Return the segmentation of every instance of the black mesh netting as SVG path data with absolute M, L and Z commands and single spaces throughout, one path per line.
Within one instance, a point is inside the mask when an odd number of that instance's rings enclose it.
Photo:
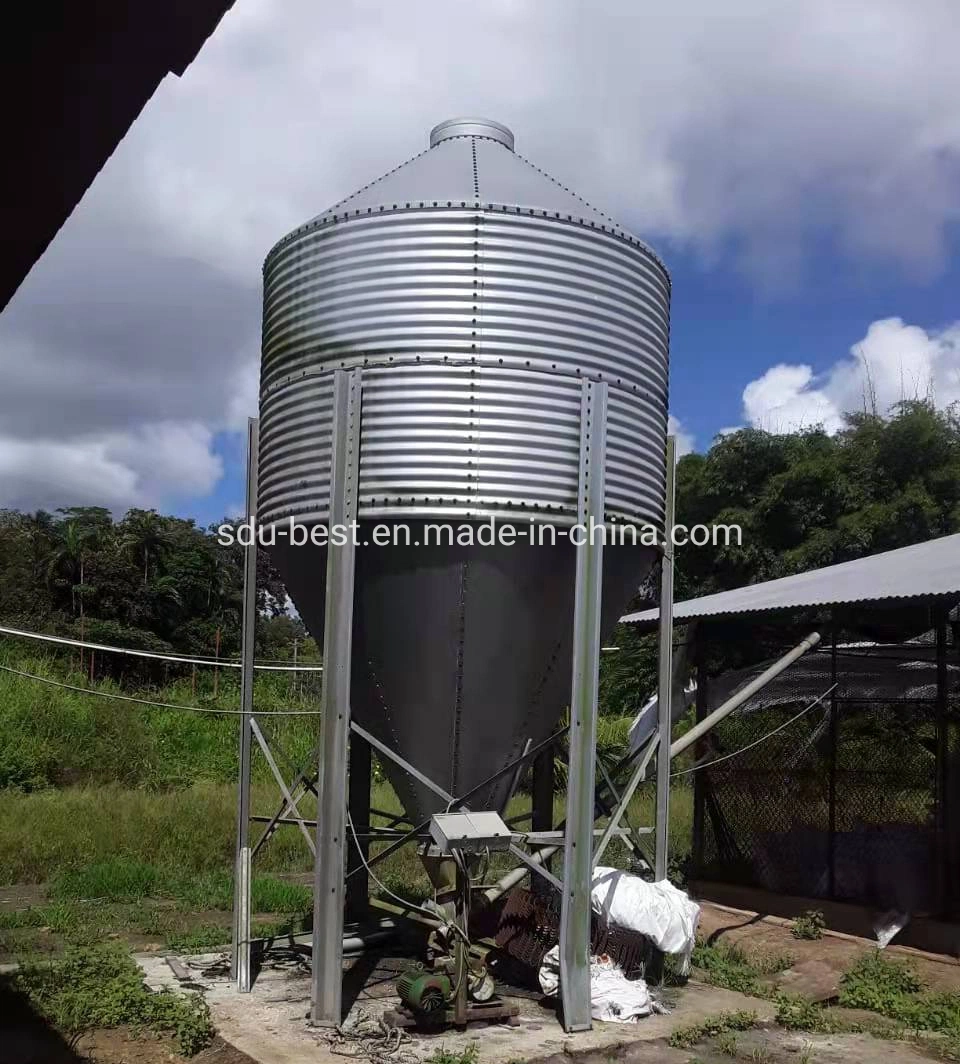
M 743 753 L 695 772 L 696 825 L 693 873 L 699 878 L 759 887 L 779 893 L 845 901 L 913 913 L 953 914 L 960 910 L 958 867 L 960 796 L 950 799 L 960 783 L 960 665 L 952 639 L 945 671 L 945 696 L 938 697 L 936 649 L 928 637 L 901 644 L 849 644 L 822 648 L 801 659 L 709 734 L 697 749 L 700 764 L 749 746 L 786 722 L 836 683 L 833 693 L 793 723 Z M 717 706 L 766 666 L 713 677 L 702 713 Z

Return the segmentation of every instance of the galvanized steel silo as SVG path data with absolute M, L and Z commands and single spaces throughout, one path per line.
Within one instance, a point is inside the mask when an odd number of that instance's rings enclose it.
M 265 259 L 258 510 L 261 525 L 326 521 L 328 514 L 334 369 L 363 367 L 363 424 L 359 470 L 360 522 L 405 521 L 413 531 L 411 546 L 358 548 L 352 713 L 362 724 L 452 793 L 463 793 L 515 757 L 527 739 L 537 742 L 550 733 L 568 697 L 573 546 L 562 538 L 556 546 L 416 546 L 418 522 L 486 520 L 570 524 L 576 520 L 582 380 L 587 377 L 609 385 L 605 517 L 659 528 L 663 520 L 670 283 L 664 264 L 644 243 L 514 151 L 514 135 L 502 125 L 483 119 L 453 119 L 434 128 L 428 149 L 292 232 Z M 279 544 L 272 552 L 301 614 L 317 639 L 323 634 L 323 550 Z M 618 546 L 604 555 L 604 620 L 610 627 L 653 561 L 652 549 Z M 437 807 L 436 797 L 399 772 L 393 779 L 410 813 L 418 817 Z M 497 805 L 506 787 L 502 780 L 477 801 Z

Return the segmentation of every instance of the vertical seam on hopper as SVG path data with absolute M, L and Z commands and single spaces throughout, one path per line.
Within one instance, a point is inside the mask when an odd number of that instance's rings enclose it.
M 463 685 L 465 629 L 465 609 L 467 590 L 467 574 L 468 560 L 463 560 L 459 567 L 458 633 L 457 638 L 456 685 L 451 757 L 452 781 L 451 791 L 455 794 L 461 792 L 460 779 L 460 740 L 463 702 Z

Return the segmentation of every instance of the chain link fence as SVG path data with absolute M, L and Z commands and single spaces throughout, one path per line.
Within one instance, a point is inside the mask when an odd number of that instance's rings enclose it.
M 717 727 L 698 745 L 697 760 L 706 766 L 695 773 L 695 809 L 692 871 L 694 878 L 761 888 L 777 893 L 850 902 L 886 910 L 951 917 L 960 913 L 960 660 L 950 627 L 943 625 L 938 639 L 935 631 L 901 643 L 837 641 L 808 654 Z M 697 716 L 704 716 L 766 667 L 767 662 L 702 680 Z M 776 734 L 770 734 L 832 687 L 822 703 Z M 744 752 L 711 766 L 706 763 L 739 750 Z M 781 653 L 792 645 L 785 636 Z

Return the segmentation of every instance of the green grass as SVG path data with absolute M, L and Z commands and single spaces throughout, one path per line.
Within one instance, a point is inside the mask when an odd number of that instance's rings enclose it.
M 842 978 L 839 1003 L 844 1006 L 874 1011 L 913 1032 L 935 1032 L 946 1036 L 949 1053 L 960 1054 L 960 993 L 932 991 L 925 986 L 916 971 L 906 962 L 886 957 L 877 950 L 862 957 Z
M 236 786 L 202 783 L 180 789 L 158 792 L 127 788 L 113 784 L 24 793 L 16 790 L 0 790 L 0 885 L 47 882 L 88 866 L 120 858 L 187 875 L 224 872 L 234 865 Z M 311 865 L 309 852 L 296 829 L 286 828 L 278 832 L 258 857 L 258 868 L 265 873 L 309 871 Z M 278 800 L 276 789 L 260 783 L 253 788 L 254 809 L 272 811 Z
M 154 993 L 145 988 L 137 964 L 117 946 L 98 946 L 93 948 L 71 950 L 56 962 L 22 965 L 12 978 L 13 988 L 25 996 L 35 1009 L 65 1034 L 75 1035 L 89 1029 L 128 1026 L 173 1034 L 184 1055 L 193 1055 L 210 1043 L 213 1031 L 206 1004 L 199 995 L 176 995 L 170 992 Z
M 88 944 L 115 932 L 154 935 L 176 949 L 222 945 L 226 934 L 214 915 L 232 908 L 236 802 L 237 718 L 158 710 L 55 688 L 0 672 L 0 885 L 46 884 L 49 902 L 24 911 L 0 914 L 1 949 L 19 955 L 30 949 L 31 939 L 52 948 L 39 931 L 44 928 L 65 943 Z M 283 825 L 257 857 L 251 895 L 254 912 L 291 918 L 272 928 L 298 929 L 311 908 L 311 888 L 285 877 L 310 872 L 313 860 L 297 828 Z M 239 697 L 235 675 L 222 673 L 218 697 L 214 698 L 208 675 L 194 692 L 189 676 L 158 689 L 130 690 L 104 680 L 95 685 L 103 693 L 135 693 L 158 701 L 234 709 Z M 372 894 L 419 902 L 431 895 L 431 887 L 413 846 L 404 847 L 375 868 L 386 890 L 371 882 Z M 305 762 L 314 745 L 318 724 L 316 717 L 288 717 L 269 722 L 282 748 L 296 765 Z M 688 785 L 674 788 L 671 815 L 671 863 L 678 868 L 689 851 L 692 821 L 692 793 Z M 85 685 L 85 676 L 69 674 L 70 660 L 18 657 L 11 647 L 0 648 L 1 660 L 29 672 Z M 257 813 L 273 814 L 281 800 L 263 759 L 256 756 L 251 808 Z M 291 688 L 287 677 L 265 675 L 257 677 L 256 704 L 265 711 L 291 706 Z M 600 721 L 599 752 L 607 761 L 622 748 L 628 720 L 606 716 Z M 627 815 L 634 825 L 652 824 L 654 805 L 652 782 L 639 788 Z M 400 804 L 390 785 L 381 779 L 373 785 L 373 806 L 400 813 Z M 630 868 L 632 856 L 622 840 L 614 839 L 604 858 L 606 864 Z M 486 876 L 491 883 L 514 864 L 508 855 L 495 854 Z M 529 795 L 519 794 L 510 805 L 511 815 L 529 811 Z M 557 824 L 565 818 L 565 795 L 556 795 L 554 815 Z M 315 817 L 315 802 L 309 795 L 300 805 L 305 818 Z M 295 699 L 296 708 L 316 708 L 308 687 L 306 697 Z M 388 844 L 374 843 L 374 856 Z
M 738 946 L 722 942 L 712 946 L 699 941 L 693 951 L 692 963 L 711 984 L 727 989 L 755 996 L 770 996 L 771 988 L 769 977 L 792 966 L 794 958 L 790 953 L 768 952 L 756 952 L 748 955 Z
M 194 909 L 230 910 L 233 902 L 233 881 L 228 872 L 215 871 L 189 875 L 124 856 L 115 856 L 57 874 L 52 881 L 50 892 L 52 897 L 75 900 L 135 901 L 148 897 L 170 898 Z M 293 913 L 310 908 L 312 897 L 311 890 L 300 884 L 262 875 L 253 877 L 251 885 L 251 904 L 254 912 Z
M 748 1030 L 757 1024 L 757 1013 L 749 1011 L 736 1011 L 720 1013 L 693 1024 L 678 1028 L 669 1036 L 669 1045 L 674 1048 L 687 1049 L 704 1041 L 709 1038 L 715 1038 L 732 1032 Z
M 0 787 L 34 791 L 55 787 L 108 784 L 151 789 L 181 787 L 200 782 L 234 782 L 236 775 L 239 718 L 146 707 L 54 687 L 29 679 L 0 672 Z M 217 698 L 213 697 L 210 670 L 199 670 L 204 679 L 195 693 L 189 676 L 159 688 L 125 688 L 112 681 L 99 681 L 93 686 L 102 693 L 124 693 L 160 702 L 235 710 L 239 703 L 238 681 L 233 669 L 221 674 Z M 287 716 L 270 720 L 271 729 L 294 760 L 305 761 L 314 746 L 319 718 Z M 316 699 L 293 697 L 288 677 L 258 673 L 255 692 L 257 707 L 265 713 L 280 709 L 317 709 Z M 26 657 L 8 646 L 0 648 L 0 662 L 27 672 L 86 687 L 85 675 L 70 672 L 70 660 Z M 254 773 L 265 782 L 269 777 L 269 768 L 258 758 Z

